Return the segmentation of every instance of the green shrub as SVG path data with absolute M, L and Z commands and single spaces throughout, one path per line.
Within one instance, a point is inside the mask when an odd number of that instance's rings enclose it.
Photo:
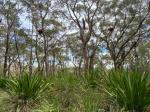
M 101 83 L 101 79 L 102 79 L 101 75 L 103 71 L 97 70 L 99 69 L 95 69 L 89 73 L 85 74 L 82 74 L 81 76 L 84 82 L 87 86 L 88 87 L 94 88 L 99 87 L 100 83 Z
M 33 102 L 37 100 L 40 96 L 42 92 L 43 93 L 46 89 L 48 85 L 49 84 L 45 82 L 41 77 L 37 76 L 31 76 L 27 74 L 23 74 L 22 76 L 13 78 L 9 81 L 8 80 L 7 87 L 8 90 L 7 91 L 11 96 L 15 98 L 17 103 L 15 104 L 17 110 L 17 107 L 19 104 L 21 109 L 22 107 L 22 110 L 26 108 L 27 108 L 29 102 Z
M 3 78 L 0 78 L 0 87 L 1 89 L 5 89 L 6 87 L 7 79 Z
M 120 107 L 130 111 L 139 112 L 143 112 L 146 107 L 150 105 L 150 82 L 149 75 L 145 73 L 141 74 L 137 72 L 129 72 L 121 71 L 113 72 L 115 71 L 108 73 L 107 73 L 105 77 L 105 90 L 111 97 Z

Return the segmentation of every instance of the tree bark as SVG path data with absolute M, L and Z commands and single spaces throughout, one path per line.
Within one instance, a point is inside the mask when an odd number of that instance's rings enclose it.
M 7 74 L 8 68 L 8 64 L 7 66 L 8 61 L 9 49 L 9 37 L 10 33 L 8 32 L 6 36 L 6 42 L 5 46 L 6 44 L 5 48 L 6 50 L 5 51 L 4 62 L 3 73 L 5 77 Z
M 36 39 L 35 52 L 37 62 L 38 66 L 38 73 L 41 72 L 41 67 L 40 60 L 38 54 L 38 35 L 36 35 Z
M 53 57 L 52 64 L 52 73 L 55 74 L 55 57 L 56 59 L 55 53 L 53 53 Z
M 49 70 L 48 63 L 48 56 L 47 47 L 47 43 L 45 35 L 44 36 L 44 57 L 45 69 L 45 73 L 44 73 L 46 77 L 48 74 L 48 68 Z
M 83 54 L 84 64 L 85 74 L 88 73 L 89 69 L 89 60 L 88 53 L 86 45 L 83 45 Z

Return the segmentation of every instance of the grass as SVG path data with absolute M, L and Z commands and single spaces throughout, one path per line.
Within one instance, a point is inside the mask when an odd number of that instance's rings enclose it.
M 30 111 L 33 112 L 102 112 L 101 109 L 101 97 L 100 88 L 98 85 L 94 85 L 98 87 L 87 86 L 88 84 L 89 83 L 85 83 L 84 79 L 74 75 L 75 74 L 70 73 L 66 73 L 62 74 L 63 73 L 48 77 L 45 80 L 46 83 L 50 83 L 48 87 L 42 95 L 41 102 L 28 110 L 30 112 Z M 27 85 L 26 82 L 29 82 L 22 79 L 21 81 L 15 78 L 15 83 L 9 85 L 11 96 L 10 94 L 5 97 L 3 96 L 4 94 L 3 92 L 2 97 L 3 98 L 7 100 L 7 101 L 13 99 L 13 95 L 21 95 L 20 97 L 26 100 L 26 99 L 30 99 L 33 97 L 34 99 L 34 94 L 28 94 L 33 91 L 32 90 L 30 87 L 31 91 L 27 86 L 23 87 L 25 89 L 21 89 L 23 85 Z M 3 105 L 3 107 L 7 107 L 12 108 L 12 103 L 10 102 L 8 103 Z M 0 104 L 0 106 L 2 102 L 2 98 L 1 100 Z M 1 112 L 7 112 L 5 110 Z M 26 94 L 22 94 L 22 92 L 24 93 Z M 12 85 L 14 86 L 12 87 L 11 87 Z M 101 79 L 96 79 L 99 80 Z M 17 85 L 16 83 L 17 81 Z
M 10 101 L 14 104 L 13 111 L 17 111 L 19 109 L 20 112 L 28 112 L 30 107 L 32 107 L 40 101 L 41 94 L 47 89 L 48 85 L 49 84 L 42 79 L 44 78 L 35 75 L 31 76 L 27 74 L 22 74 L 22 75 L 18 77 L 14 77 L 8 80 L 7 79 L 6 85 L 6 89 L 5 91 L 12 97 Z
M 11 106 L 9 103 L 9 98 L 10 98 L 8 94 L 2 90 L 0 90 L 0 111 L 3 112 L 9 112 L 11 110 L 8 110 L 12 107 Z
M 97 88 L 93 88 L 89 86 L 88 88 L 87 83 L 84 83 L 83 79 L 81 79 L 78 77 L 72 74 L 62 74 L 60 75 L 54 76 L 49 78 L 49 79 L 46 81 L 51 82 L 51 89 L 49 92 L 49 94 L 46 99 L 49 99 L 49 102 L 53 102 L 53 106 L 57 108 L 56 112 L 60 111 L 61 112 L 94 112 L 100 110 L 101 95 L 99 91 L 98 86 Z M 97 80 L 99 80 L 98 78 Z
M 28 81 L 29 81 L 29 77 L 27 78 L 24 77 L 21 81 L 22 82 L 19 87 L 15 85 L 15 89 L 11 89 L 10 93 L 16 93 L 11 95 L 6 92 L 3 91 L 6 89 L 2 89 L 0 95 L 0 107 L 1 111 L 0 112 L 10 112 L 10 110 L 13 110 L 14 105 L 11 101 L 15 99 L 15 94 L 19 91 L 23 92 L 26 93 L 24 97 L 20 96 L 24 99 L 36 99 L 40 96 L 40 99 L 38 98 L 38 102 L 33 102 L 36 104 L 32 105 L 31 103 L 30 107 L 27 112 L 125 112 L 125 110 L 129 111 L 134 110 L 140 110 L 140 112 L 144 111 L 149 105 L 149 101 L 150 95 L 148 94 L 149 90 L 149 81 L 148 74 L 142 75 L 139 74 L 135 72 L 130 72 L 130 73 L 121 71 L 123 72 L 108 72 L 105 74 L 101 72 L 93 72 L 93 74 L 87 74 L 84 76 L 80 77 L 73 74 L 69 72 L 64 72 L 60 74 L 50 75 L 52 76 L 46 77 L 44 80 L 42 77 L 42 82 L 43 80 L 45 84 L 49 84 L 47 87 L 42 93 L 38 92 L 34 98 L 34 96 L 36 92 L 32 91 L 34 87 L 33 88 L 28 85 L 30 85 Z M 23 91 L 22 89 L 21 89 L 24 83 L 25 86 Z M 19 95 L 24 95 L 22 94 L 16 94 Z M 20 112 L 19 108 L 17 111 Z M 34 94 L 29 94 L 30 92 Z M 28 79 L 28 80 L 25 81 L 25 79 Z M 18 91 L 14 91 L 14 90 L 18 90 Z M 11 88 L 13 87 L 8 86 Z
M 125 108 L 123 109 L 132 112 L 144 112 L 146 107 L 148 107 L 150 104 L 150 78 L 148 74 L 146 73 L 140 74 L 142 73 L 137 72 L 133 72 L 121 71 L 116 72 L 112 71 L 112 72 L 106 74 L 105 79 L 105 90 L 108 94 L 112 100 L 113 104 L 117 104 L 120 108 Z

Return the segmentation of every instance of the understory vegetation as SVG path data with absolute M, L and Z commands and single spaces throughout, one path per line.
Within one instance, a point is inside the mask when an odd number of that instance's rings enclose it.
M 31 76 L 25 73 L 18 75 L 20 76 L 15 76 L 8 78 L 1 78 L 0 81 L 1 92 L 0 93 L 0 104 L 1 112 L 144 112 L 148 111 L 150 103 L 150 78 L 148 73 L 143 72 L 143 73 L 128 71 L 117 71 L 112 70 L 108 71 L 97 71 L 90 74 L 82 74 L 82 76 L 78 76 L 68 71 L 63 72 L 59 74 L 52 75 L 48 77 L 43 77 L 35 74 Z

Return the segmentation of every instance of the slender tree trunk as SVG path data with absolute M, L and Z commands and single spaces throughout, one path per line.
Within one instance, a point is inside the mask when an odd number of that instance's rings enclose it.
M 47 45 L 47 40 L 44 34 L 43 33 L 44 41 L 44 58 L 45 70 L 44 75 L 47 76 L 49 71 L 48 62 L 48 58 Z
M 8 76 L 10 76 L 11 72 L 10 68 L 11 68 L 12 63 L 9 61 L 11 60 L 9 55 L 9 60 L 8 64 L 9 62 L 8 67 Z
M 40 61 L 38 54 L 38 35 L 36 35 L 36 39 L 35 52 L 37 62 L 38 66 L 38 74 L 41 70 L 41 66 Z
M 55 53 L 53 53 L 53 57 L 52 66 L 52 73 L 55 74 Z
M 77 71 L 79 71 L 79 75 L 81 75 L 81 69 L 82 61 L 83 61 L 81 57 L 79 64 L 79 68 L 78 66 L 79 70 Z
M 14 36 L 15 36 L 15 44 L 17 55 L 19 62 L 20 73 L 20 75 L 22 71 L 22 67 L 20 57 L 18 44 L 16 37 L 16 33 Z
M 97 47 L 98 46 L 94 47 L 92 53 L 89 58 L 89 72 L 93 71 L 94 67 L 94 58 L 96 53 Z
M 31 43 L 30 47 L 31 45 L 30 56 L 29 69 L 29 74 L 32 75 L 33 67 L 32 65 L 33 55 L 32 56 L 33 51 L 32 38 L 33 40 L 32 36 L 33 38 L 33 24 L 32 26 L 32 32 L 31 39 Z
M 9 37 L 10 33 L 8 32 L 6 36 L 6 42 L 5 46 L 6 44 L 5 48 L 6 50 L 5 51 L 4 62 L 3 73 L 5 77 L 7 74 L 8 68 L 8 64 L 7 66 L 8 61 L 9 49 Z
M 48 76 L 49 69 L 48 56 L 48 41 L 44 33 L 44 31 L 42 34 L 44 41 L 44 64 L 45 68 L 44 75 L 47 76 Z M 40 14 L 42 18 L 42 23 L 41 25 L 43 30 L 44 30 L 44 21 L 46 16 L 48 12 L 47 11 L 43 17 L 42 16 L 42 14 Z
M 90 57 L 89 69 L 89 73 L 91 71 L 93 71 L 94 67 L 94 57 Z
M 84 65 L 85 72 L 86 74 L 89 70 L 89 60 L 88 53 L 86 45 L 84 45 L 83 50 Z
M 32 62 L 33 58 L 32 53 L 32 48 L 31 46 L 30 56 L 29 69 L 29 74 L 32 75 L 32 70 L 33 72 L 32 66 Z

